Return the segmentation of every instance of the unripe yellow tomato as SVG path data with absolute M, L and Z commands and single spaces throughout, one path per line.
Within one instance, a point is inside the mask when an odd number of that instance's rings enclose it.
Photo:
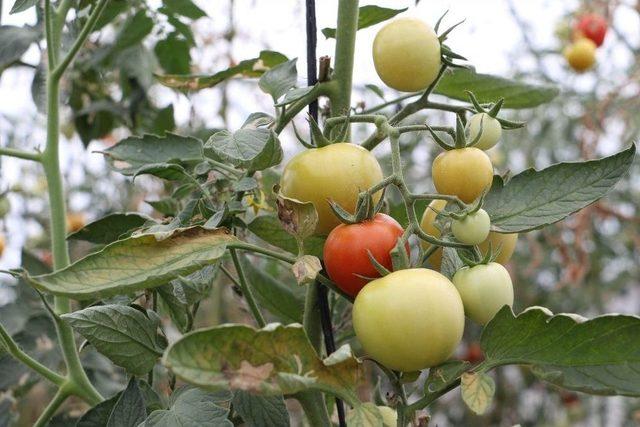
M 489 244 L 494 253 L 500 249 L 500 251 L 495 261 L 501 264 L 506 264 L 511 258 L 514 252 L 518 237 L 518 233 L 508 234 L 490 232 L 486 240 L 478 245 L 483 254 L 489 250 Z M 421 227 L 426 233 L 439 238 L 441 235 L 440 231 L 435 225 L 435 220 L 438 212 L 442 211 L 446 205 L 446 201 L 442 200 L 434 200 L 429 205 L 422 216 L 421 223 Z M 429 262 L 432 267 L 437 270 L 441 269 L 442 255 L 442 249 L 438 248 L 429 258 Z M 422 245 L 424 249 L 428 249 L 431 245 L 423 241 Z
M 373 45 L 373 58 L 376 71 L 383 82 L 388 86 L 396 90 L 409 92 L 425 90 L 436 78 L 441 66 L 441 49 L 439 40 L 434 30 L 421 20 L 407 17 L 394 20 L 386 25 L 377 33 Z
M 306 202 L 312 202 L 318 214 L 318 224 L 316 228 L 316 234 L 325 235 L 341 223 L 331 210 L 328 200 L 332 200 L 351 213 L 355 210 L 359 193 L 373 186 L 383 179 L 382 169 L 376 158 L 368 151 L 360 146 L 349 143 L 338 143 L 319 148 L 306 150 L 293 157 L 285 167 L 280 182 L 281 192 L 284 196 Z M 378 192 L 373 196 L 374 202 L 379 201 L 382 193 Z
M 406 372 L 419 370 L 439 365 L 450 357 L 461 340 L 464 328 L 464 308 L 459 294 L 450 280 L 438 272 L 422 268 L 415 268 L 396 271 L 367 284 L 356 297 L 353 308 L 353 324 L 356 335 L 366 353 L 381 364 L 391 369 Z
M 491 186 L 493 175 L 493 167 L 487 154 L 475 147 L 466 147 L 468 148 L 455 149 L 443 152 L 434 159 L 432 167 L 432 177 L 436 190 L 441 194 L 454 195 L 466 203 L 472 202 Z
M 570 66 L 577 72 L 584 72 L 591 68 L 596 63 L 596 45 L 592 40 L 585 38 L 580 38 L 570 44 L 564 49 L 563 54 Z
M 514 299 L 514 294 L 512 282 L 508 271 L 500 264 L 492 262 L 485 265 L 477 265 L 473 267 L 464 267 L 456 272 L 452 280 L 462 299 L 466 316 L 478 323 L 486 325 L 504 305 L 512 307 Z
M 469 140 L 474 141 L 480 135 L 479 139 L 473 147 L 483 150 L 488 150 L 496 145 L 501 138 L 502 128 L 499 121 L 486 113 L 479 113 L 473 115 L 470 119 L 468 124 L 469 130 Z M 482 128 L 482 132 L 480 133 L 481 128 Z

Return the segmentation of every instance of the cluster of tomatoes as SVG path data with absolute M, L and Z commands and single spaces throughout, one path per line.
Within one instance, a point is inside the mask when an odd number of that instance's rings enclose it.
M 486 324 L 500 308 L 513 303 L 513 287 L 507 270 L 499 263 L 507 262 L 514 250 L 517 235 L 491 232 L 489 215 L 479 205 L 478 200 L 491 186 L 494 167 L 485 151 L 498 143 L 502 130 L 500 122 L 488 112 L 478 112 L 467 123 L 467 146 L 448 150 L 437 156 L 433 162 L 432 177 L 437 193 L 456 197 L 469 206 L 462 214 L 455 216 L 437 215 L 446 209 L 446 200 L 433 200 L 422 217 L 421 226 L 426 233 L 437 238 L 446 235 L 465 245 L 477 245 L 480 251 L 500 250 L 496 260 L 463 267 L 450 280 L 439 272 L 442 256 L 442 247 L 433 248 L 429 262 L 432 268 L 410 268 L 393 271 L 391 252 L 405 231 L 397 221 L 384 213 L 375 213 L 362 222 L 342 224 L 327 201 L 333 201 L 350 213 L 356 210 L 360 192 L 379 184 L 384 178 L 380 165 L 372 153 L 358 145 L 347 143 L 336 143 L 320 148 L 308 149 L 294 157 L 285 167 L 280 183 L 281 193 L 285 196 L 314 204 L 318 214 L 317 235 L 328 235 L 323 251 L 324 265 L 329 277 L 347 294 L 355 298 L 352 315 L 354 329 L 363 348 L 369 356 L 386 367 L 403 372 L 411 372 L 438 365 L 451 356 L 462 339 L 466 315 L 477 323 Z M 422 21 L 408 17 L 393 21 L 382 28 L 376 36 L 373 47 L 374 64 L 380 77 L 389 86 L 400 91 L 421 91 L 435 81 L 441 67 L 441 44 L 434 30 Z M 372 202 L 377 205 L 382 195 L 381 191 L 372 194 Z M 399 247 L 410 257 L 410 246 Z M 430 250 L 426 243 L 422 249 Z
M 593 67 L 596 61 L 596 49 L 602 45 L 606 36 L 608 25 L 606 19 L 602 16 L 596 13 L 583 15 L 577 19 L 573 27 L 571 37 L 572 41 L 563 49 L 563 54 L 570 66 L 577 72 L 584 72 Z

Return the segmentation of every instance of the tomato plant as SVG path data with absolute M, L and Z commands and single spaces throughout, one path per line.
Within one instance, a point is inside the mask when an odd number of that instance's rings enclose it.
M 493 262 L 488 264 L 482 264 L 471 267 L 465 267 L 457 271 L 452 279 L 455 286 L 458 290 L 463 301 L 465 313 L 471 319 L 483 325 L 487 324 L 503 306 L 513 306 L 514 294 L 512 282 L 508 272 L 505 267 L 500 264 Z
M 392 262 L 390 253 L 403 233 L 403 229 L 397 221 L 388 215 L 378 213 L 371 219 L 356 224 L 340 224 L 330 232 L 324 245 L 323 256 L 326 270 L 330 278 L 344 291 L 348 294 L 355 297 L 365 284 L 371 279 L 379 277 L 379 273 L 372 262 L 370 256 L 386 269 L 392 269 Z
M 422 21 L 414 18 L 400 18 L 385 25 L 377 34 L 373 43 L 373 58 L 376 70 L 381 79 L 387 86 L 402 91 L 410 92 L 423 90 L 435 80 L 441 65 L 441 58 L 440 43 L 436 34 L 432 28 Z
M 353 308 L 353 320 L 355 332 L 366 353 L 381 364 L 395 370 L 410 372 L 438 365 L 451 356 L 460 341 L 464 328 L 464 312 L 460 296 L 451 282 L 438 272 L 426 269 L 408 269 L 394 272 L 386 276 L 371 282 L 362 289 L 356 298 Z
M 636 100 L 615 98 L 634 82 L 617 85 L 605 104 L 592 108 L 591 97 L 568 90 L 566 105 L 550 77 L 538 84 L 476 72 L 463 43 L 450 44 L 461 24 L 444 27 L 449 17 L 425 16 L 427 22 L 400 16 L 405 10 L 339 0 L 334 27 L 320 30 L 328 41 L 317 39 L 314 2 L 306 2 L 306 76 L 298 76 L 299 61 L 271 48 L 237 59 L 235 36 L 251 37 L 251 31 L 224 30 L 224 37 L 205 37 L 194 21 L 210 19 L 212 6 L 188 0 L 149 1 L 12 1 L 11 14 L 33 13 L 35 26 L 0 25 L 0 69 L 30 73 L 30 90 L 39 118 L 30 126 L 17 126 L 2 112 L 0 156 L 24 163 L 1 170 L 4 177 L 19 170 L 0 191 L 0 225 L 11 232 L 12 246 L 27 234 L 19 265 L 4 267 L 0 311 L 0 424 L 69 425 L 335 425 L 419 425 L 443 395 L 457 389 L 471 413 L 496 412 L 490 422 L 518 404 L 495 390 L 514 385 L 490 372 L 508 364 L 521 366 L 519 384 L 531 384 L 536 377 L 558 389 L 604 395 L 640 396 L 638 368 L 640 319 L 632 315 L 601 315 L 589 320 L 577 314 L 555 315 L 537 299 L 542 291 L 563 296 L 542 301 L 564 312 L 576 300 L 600 303 L 620 282 L 585 293 L 578 286 L 616 275 L 602 270 L 607 261 L 589 253 L 611 237 L 589 227 L 592 216 L 634 225 L 632 185 L 617 185 L 633 167 L 636 147 L 622 139 L 623 150 L 595 160 L 600 148 L 589 144 L 594 134 L 609 129 L 609 112 L 621 105 L 631 112 Z M 593 66 L 595 43 L 582 37 L 567 49 L 567 59 L 578 71 Z M 365 74 L 353 76 L 357 53 L 369 54 L 382 81 L 400 94 L 362 81 Z M 198 90 L 220 99 L 217 117 L 201 116 Z M 76 143 L 94 158 L 86 165 L 67 160 L 66 151 Z M 615 186 L 626 210 L 609 208 L 600 200 Z M 493 163 L 486 152 L 501 139 L 510 141 L 499 148 L 506 161 Z M 584 109 L 580 130 L 562 125 L 568 114 Z M 209 61 L 209 46 L 224 39 L 224 59 Z M 631 237 L 606 249 L 609 258 L 634 245 Z M 554 264 L 576 257 L 560 283 Z M 382 24 L 371 47 L 360 31 Z M 317 42 L 335 49 L 333 55 L 317 58 Z M 447 411 L 471 424 L 469 411 Z M 534 159 L 521 153 L 539 145 L 541 154 Z M 49 403 L 38 406 L 33 398 L 46 393 Z M 578 153 L 585 159 L 550 164 Z M 563 132 L 547 139 L 545 131 L 559 127 Z M 18 411 L 25 407 L 38 413 L 37 419 Z M 465 314 L 477 323 L 465 331 Z M 539 243 L 555 239 L 555 251 Z M 30 144 L 46 133 L 42 147 Z M 516 241 L 527 233 L 515 258 Z M 607 152 L 617 136 L 607 135 Z M 590 275 L 589 262 L 602 269 Z

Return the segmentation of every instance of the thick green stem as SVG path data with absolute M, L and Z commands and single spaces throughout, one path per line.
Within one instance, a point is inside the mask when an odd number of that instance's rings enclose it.
M 339 0 L 336 38 L 335 65 L 332 79 L 335 84 L 332 88 L 330 95 L 331 105 L 331 116 L 345 115 L 350 111 L 355 45 L 359 11 L 358 4 L 358 0 Z
M 325 403 L 321 393 L 313 391 L 306 391 L 298 393 L 294 396 L 302 406 L 310 426 L 314 427 L 319 426 L 317 427 L 331 426 L 333 425 L 329 418 Z

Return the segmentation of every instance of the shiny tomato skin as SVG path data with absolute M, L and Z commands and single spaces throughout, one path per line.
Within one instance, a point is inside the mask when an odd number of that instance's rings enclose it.
M 608 28 L 608 24 L 605 18 L 598 14 L 587 14 L 580 17 L 576 22 L 574 29 L 574 34 L 579 37 L 585 37 L 594 42 L 597 47 L 599 47 L 603 44 Z
M 359 145 L 348 143 L 336 143 L 324 147 L 306 150 L 293 157 L 285 167 L 280 181 L 281 193 L 285 196 L 305 202 L 312 202 L 318 214 L 318 222 L 315 232 L 319 235 L 327 235 L 334 228 L 341 223 L 331 209 L 328 200 L 332 200 L 348 211 L 354 213 L 359 193 L 373 186 L 383 179 L 383 174 L 380 165 L 374 155 Z M 380 199 L 382 193 L 378 192 L 373 197 L 374 203 Z
M 380 29 L 375 38 L 372 51 L 375 69 L 383 82 L 388 86 L 399 91 L 411 92 L 424 90 L 437 78 L 441 65 L 441 46 L 435 31 L 428 25 L 419 19 L 411 18 L 399 18 L 390 22 Z
M 324 245 L 323 256 L 326 270 L 330 278 L 344 291 L 354 297 L 370 280 L 365 278 L 375 279 L 380 276 L 369 258 L 368 252 L 382 265 L 391 271 L 392 263 L 389 252 L 393 249 L 404 230 L 396 220 L 386 214 L 378 213 L 370 220 L 354 224 L 342 224 L 333 229 L 329 235 Z M 407 253 L 410 248 L 407 244 Z
M 354 330 L 358 339 L 367 355 L 388 368 L 399 371 L 412 372 L 439 365 L 451 356 L 460 342 L 464 329 L 464 310 L 461 298 L 452 282 L 440 273 L 424 268 L 399 270 L 371 282 L 364 287 L 355 299 L 352 314 Z
M 495 146 L 500 140 L 502 133 L 502 128 L 500 122 L 486 113 L 479 113 L 472 115 L 468 122 L 469 136 L 469 140 L 474 141 L 478 138 L 476 142 L 473 146 L 482 150 L 488 150 Z
M 466 316 L 482 325 L 486 325 L 504 305 L 512 306 L 514 301 L 514 294 L 512 282 L 509 274 L 505 267 L 494 262 L 484 265 L 479 265 L 472 267 L 464 267 L 456 272 L 452 280 L 462 299 Z
M 493 167 L 491 161 L 485 152 L 475 147 L 468 147 L 459 149 L 454 149 L 441 153 L 434 159 L 432 169 L 432 178 L 437 191 L 441 194 L 454 195 L 466 203 L 471 203 L 490 187 L 493 179 Z

